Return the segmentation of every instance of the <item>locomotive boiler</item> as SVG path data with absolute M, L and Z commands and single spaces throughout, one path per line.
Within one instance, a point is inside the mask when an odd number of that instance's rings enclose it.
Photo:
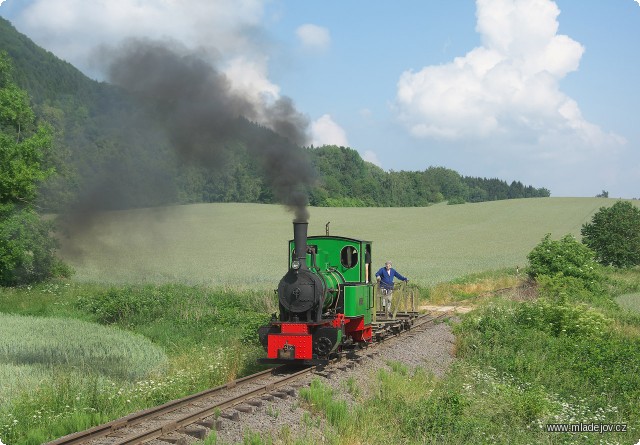
M 278 284 L 279 314 L 274 314 L 269 324 L 258 329 L 259 338 L 267 353 L 267 357 L 259 360 L 263 363 L 286 363 L 325 364 L 332 355 L 345 348 L 371 341 L 374 310 L 374 289 L 369 275 L 371 271 L 371 242 L 357 239 L 337 236 L 308 236 L 308 222 L 293 222 L 294 238 L 288 242 L 288 270 Z

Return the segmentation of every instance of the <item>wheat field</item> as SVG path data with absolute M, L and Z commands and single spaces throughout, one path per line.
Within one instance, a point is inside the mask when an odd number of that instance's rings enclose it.
M 147 282 L 160 283 L 172 281 L 192 284 L 259 287 L 275 287 L 286 270 L 287 241 L 292 237 L 292 214 L 280 205 L 245 204 L 197 204 L 103 213 L 92 224 L 61 239 L 60 255 L 76 269 L 75 280 L 96 282 L 133 283 Z M 549 232 L 555 240 L 570 232 L 579 239 L 580 228 L 600 207 L 613 205 L 614 199 L 590 198 L 538 198 L 455 205 L 442 204 L 418 208 L 310 208 L 309 235 L 325 234 L 325 223 L 330 222 L 330 234 L 372 240 L 374 268 L 380 267 L 389 258 L 397 270 L 419 284 L 431 285 L 472 273 L 508 267 L 525 267 L 527 253 Z

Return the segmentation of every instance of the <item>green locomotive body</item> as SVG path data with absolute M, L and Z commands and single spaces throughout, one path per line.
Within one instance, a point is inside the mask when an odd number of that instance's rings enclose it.
M 326 362 L 332 354 L 347 346 L 372 341 L 372 322 L 374 318 L 374 286 L 371 281 L 371 242 L 357 239 L 337 236 L 307 236 L 307 223 L 294 222 L 294 239 L 289 242 L 288 271 L 279 283 L 278 292 L 280 314 L 271 320 L 270 324 L 259 329 L 260 340 L 267 351 L 267 357 L 259 360 L 264 363 L 298 363 L 313 364 Z
M 367 275 L 371 273 L 371 242 L 347 237 L 325 235 L 308 237 L 307 241 L 309 252 L 306 259 L 307 267 L 325 278 L 326 283 L 330 283 L 330 289 L 335 289 L 340 292 L 329 292 L 324 302 L 324 309 L 333 308 L 336 313 L 342 313 L 346 317 L 363 317 L 365 324 L 371 324 L 373 315 L 374 293 L 373 285 Z M 294 259 L 295 243 L 293 239 L 289 243 L 289 267 Z

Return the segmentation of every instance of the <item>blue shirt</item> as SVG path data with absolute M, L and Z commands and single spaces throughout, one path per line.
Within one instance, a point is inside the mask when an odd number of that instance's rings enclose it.
M 389 288 L 393 288 L 393 282 L 394 276 L 403 281 L 407 281 L 407 278 L 398 273 L 394 268 L 390 268 L 388 274 L 386 267 L 382 267 L 376 272 L 375 276 L 381 278 L 381 284 L 380 282 L 381 287 Z

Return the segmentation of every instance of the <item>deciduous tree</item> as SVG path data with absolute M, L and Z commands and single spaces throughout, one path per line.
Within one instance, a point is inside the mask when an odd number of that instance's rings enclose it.
M 640 209 L 627 201 L 619 201 L 610 207 L 602 207 L 594 215 L 591 222 L 583 225 L 581 231 L 583 237 L 582 242 L 594 251 L 597 259 L 600 263 L 621 268 L 631 267 L 640 264 Z
M 51 143 L 50 128 L 45 125 L 37 125 L 26 92 L 17 87 L 11 78 L 11 63 L 6 53 L 0 53 L 0 285 L 14 285 L 43 280 L 57 273 L 68 274 L 68 269 L 53 255 L 57 244 L 51 235 L 52 223 L 44 220 L 37 213 L 35 207 L 38 183 L 53 173 L 53 169 L 44 167 L 43 162 L 46 151 L 50 149 Z

